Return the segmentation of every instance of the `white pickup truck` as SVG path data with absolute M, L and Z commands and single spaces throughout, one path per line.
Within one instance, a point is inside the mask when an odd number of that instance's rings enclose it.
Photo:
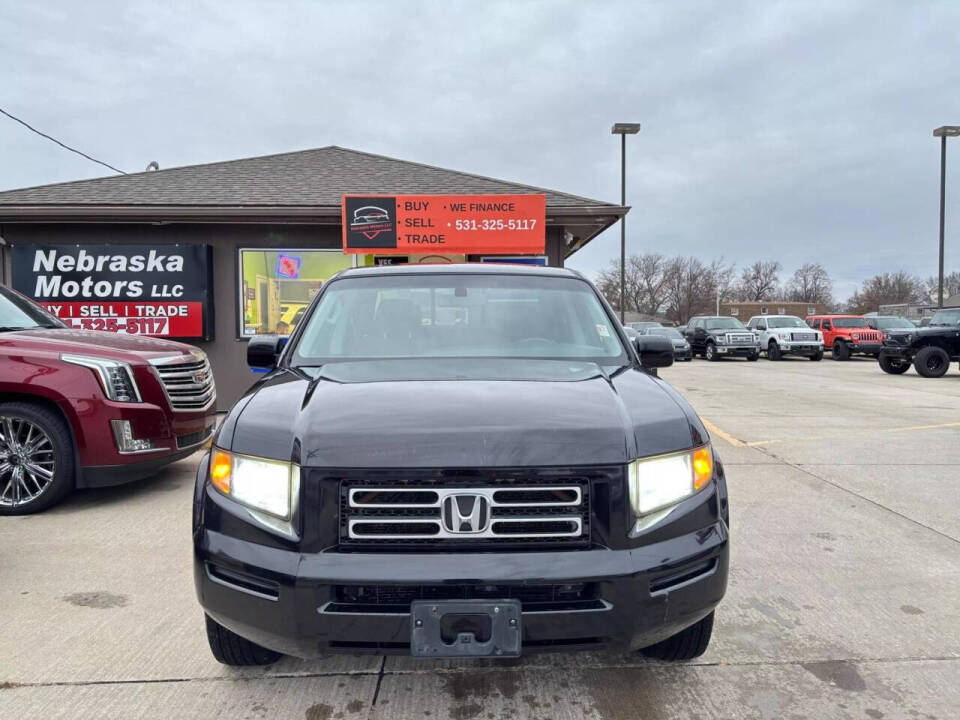
M 761 351 L 766 353 L 768 360 L 780 360 L 783 355 L 789 354 L 806 356 L 813 361 L 820 361 L 823 356 L 824 347 L 822 333 L 808 326 L 800 317 L 785 315 L 752 316 L 747 326 L 759 336 Z

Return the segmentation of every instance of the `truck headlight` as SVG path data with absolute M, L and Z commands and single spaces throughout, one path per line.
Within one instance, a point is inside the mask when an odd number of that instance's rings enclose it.
M 717 344 L 721 345 L 726 344 L 726 338 L 722 336 L 717 336 L 715 339 Z
M 133 374 L 132 366 L 125 362 L 106 358 L 71 354 L 61 354 L 60 359 L 65 362 L 89 368 L 94 372 L 98 379 L 105 395 L 108 399 L 118 402 L 141 402 L 141 396 Z
M 211 459 L 209 472 L 211 484 L 222 493 L 239 503 L 281 519 L 291 518 L 292 500 L 299 487 L 300 466 L 292 463 L 237 454 L 214 448 Z
M 628 482 L 631 505 L 639 517 L 671 506 L 707 487 L 713 475 L 713 461 L 710 443 L 692 450 L 636 460 L 629 465 Z

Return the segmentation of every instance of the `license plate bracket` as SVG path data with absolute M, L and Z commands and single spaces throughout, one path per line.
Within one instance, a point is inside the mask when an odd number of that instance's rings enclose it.
M 411 602 L 411 655 L 417 657 L 517 657 L 521 656 L 522 634 L 522 614 L 520 601 L 515 599 L 493 600 L 434 601 L 420 600 Z

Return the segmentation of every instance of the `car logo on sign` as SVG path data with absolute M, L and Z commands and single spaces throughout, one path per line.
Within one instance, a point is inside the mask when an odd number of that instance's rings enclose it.
M 443 501 L 442 508 L 442 523 L 444 528 L 448 533 L 459 534 L 477 534 L 486 531 L 490 523 L 490 501 L 485 496 L 473 494 L 448 495 Z
M 366 237 L 371 240 L 381 233 L 394 229 L 387 209 L 372 205 L 358 208 L 354 211 L 350 229 L 361 233 Z

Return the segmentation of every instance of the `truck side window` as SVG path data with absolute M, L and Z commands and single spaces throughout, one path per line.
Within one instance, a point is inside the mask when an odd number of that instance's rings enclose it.
M 822 329 L 825 330 L 831 330 L 831 324 L 830 320 L 826 319 L 825 318 L 822 322 Z
M 820 320 L 818 317 L 817 319 L 813 319 L 810 323 L 811 327 L 815 329 L 820 329 Z

